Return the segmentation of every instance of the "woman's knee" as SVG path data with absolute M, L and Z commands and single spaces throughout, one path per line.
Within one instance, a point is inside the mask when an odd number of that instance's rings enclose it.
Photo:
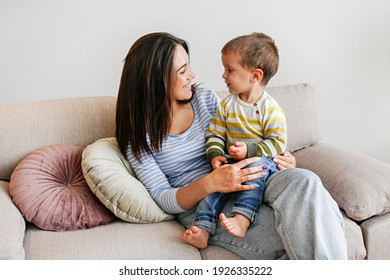
M 282 170 L 272 175 L 268 180 L 266 186 L 265 194 L 264 198 L 270 202 L 278 198 L 282 193 L 286 192 L 291 192 L 295 194 L 312 192 L 316 192 L 323 189 L 323 186 L 321 180 L 318 175 L 311 171 L 306 169 L 296 168 Z
M 297 182 L 303 181 L 307 183 L 307 185 L 311 185 L 315 186 L 319 184 L 322 186 L 322 184 L 321 180 L 319 176 L 313 172 L 307 169 L 298 168 L 294 168 L 292 169 L 288 169 L 292 174 L 293 180 Z

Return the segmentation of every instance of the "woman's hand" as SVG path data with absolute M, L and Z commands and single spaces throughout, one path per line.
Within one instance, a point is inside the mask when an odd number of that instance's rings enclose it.
M 258 166 L 247 168 L 243 168 L 246 166 L 259 160 L 261 158 L 255 157 L 252 158 L 248 158 L 233 164 L 226 164 L 212 171 L 212 172 L 187 186 L 179 188 L 176 195 L 178 203 L 182 209 L 189 209 L 195 206 L 201 199 L 210 194 L 216 192 L 226 193 L 254 189 L 256 186 L 252 184 L 250 185 L 242 185 L 242 183 L 263 177 L 266 173 L 262 172 L 264 166 Z
M 289 152 L 285 152 L 280 155 L 274 157 L 274 161 L 277 165 L 277 167 L 281 170 L 291 168 L 296 168 L 296 160 L 294 156 Z
M 254 189 L 257 185 L 243 185 L 242 183 L 263 177 L 266 173 L 262 172 L 263 168 L 262 166 L 258 166 L 247 168 L 243 168 L 246 166 L 259 160 L 261 158 L 255 157 L 251 158 L 245 159 L 233 164 L 226 164 L 215 170 L 209 174 L 210 178 L 210 184 L 213 188 L 213 192 L 218 192 L 225 193 L 245 190 L 249 190 Z

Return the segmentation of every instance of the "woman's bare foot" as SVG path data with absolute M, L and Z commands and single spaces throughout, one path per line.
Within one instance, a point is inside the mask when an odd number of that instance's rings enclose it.
M 234 217 L 228 218 L 222 213 L 220 213 L 219 218 L 222 225 L 228 232 L 234 236 L 241 238 L 245 236 L 250 223 L 249 219 L 244 216 L 240 214 L 235 215 Z
M 200 249 L 203 249 L 207 247 L 208 243 L 208 239 L 210 234 L 205 229 L 196 227 L 197 226 L 192 226 L 191 228 L 186 230 L 183 234 L 183 237 L 186 242 L 191 245 Z

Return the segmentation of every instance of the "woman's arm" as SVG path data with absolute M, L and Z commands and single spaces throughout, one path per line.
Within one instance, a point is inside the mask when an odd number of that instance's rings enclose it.
M 242 183 L 263 177 L 262 166 L 258 166 L 249 168 L 241 169 L 248 165 L 259 160 L 261 158 L 255 157 L 251 158 L 245 159 L 234 164 L 227 164 L 213 171 L 209 174 L 196 181 L 189 185 L 180 188 L 177 192 L 177 201 L 181 208 L 187 210 L 193 207 L 201 200 L 208 195 L 215 192 L 227 193 L 232 192 L 255 189 L 253 185 L 242 185 Z
M 275 156 L 273 160 L 277 165 L 280 170 L 286 169 L 289 168 L 296 168 L 296 161 L 295 157 L 289 152 L 287 151 L 279 155 Z
M 127 155 L 129 161 L 136 174 L 137 178 L 145 187 L 153 199 L 159 206 L 164 212 L 171 214 L 176 214 L 184 211 L 178 204 L 176 198 L 176 193 L 178 190 L 178 188 L 173 188 L 170 184 L 166 176 L 161 169 L 159 165 L 155 160 L 153 156 L 144 153 L 141 161 L 137 160 L 129 148 Z

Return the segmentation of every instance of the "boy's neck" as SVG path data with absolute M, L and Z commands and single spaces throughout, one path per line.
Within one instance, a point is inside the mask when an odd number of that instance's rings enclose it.
M 264 87 L 262 86 L 254 88 L 249 92 L 239 94 L 239 98 L 244 102 L 250 104 L 256 103 L 262 96 L 264 92 Z

